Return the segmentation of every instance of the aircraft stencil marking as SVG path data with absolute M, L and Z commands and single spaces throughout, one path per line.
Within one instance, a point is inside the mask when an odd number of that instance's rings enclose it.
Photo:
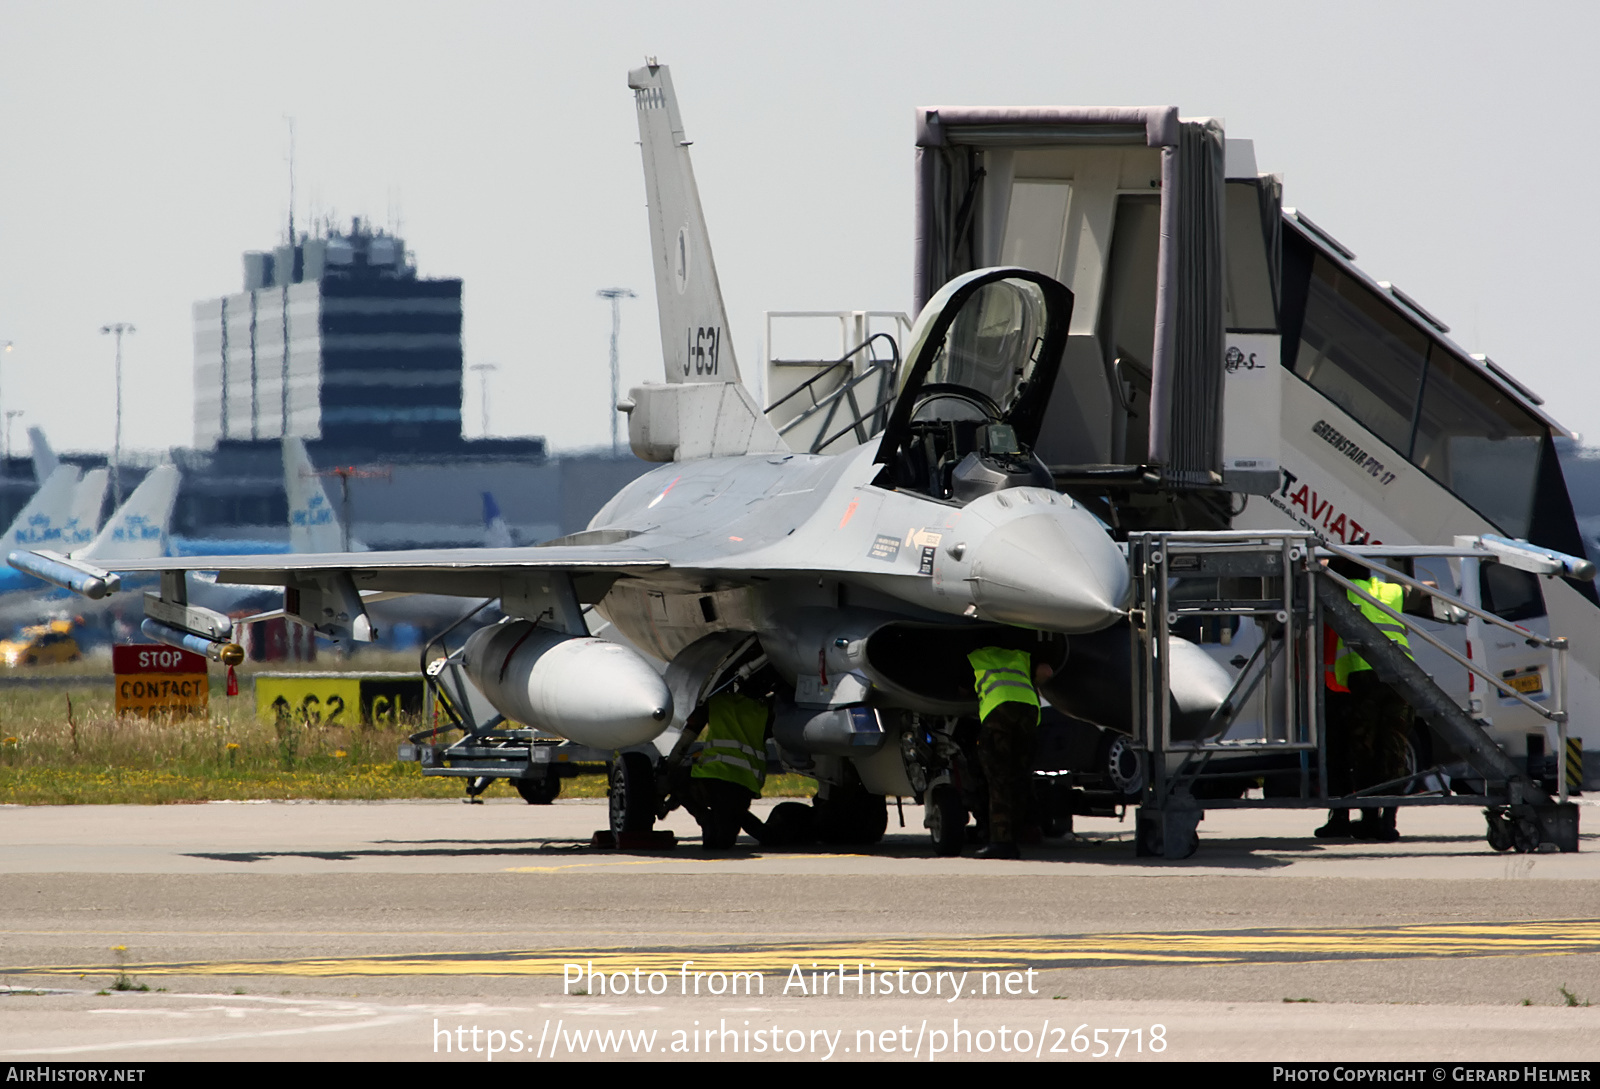
M 875 539 L 868 553 L 870 558 L 889 562 L 893 562 L 897 559 L 901 546 L 900 538 L 880 534 Z
M 722 330 L 718 327 L 697 327 L 691 331 L 686 331 L 686 352 L 684 370 L 686 376 L 692 372 L 697 375 L 711 376 L 719 373 L 719 348 Z
M 677 258 L 675 266 L 675 280 L 678 293 L 682 294 L 687 288 L 690 273 L 689 264 L 688 227 L 684 226 L 679 229 L 677 237 Z

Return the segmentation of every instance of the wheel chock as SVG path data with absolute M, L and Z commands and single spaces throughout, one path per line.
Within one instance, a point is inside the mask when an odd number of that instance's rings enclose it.
M 590 843 L 591 848 L 602 849 L 641 850 L 670 850 L 676 848 L 676 837 L 672 831 L 664 829 L 645 831 L 626 831 L 615 835 L 609 828 L 594 831 Z

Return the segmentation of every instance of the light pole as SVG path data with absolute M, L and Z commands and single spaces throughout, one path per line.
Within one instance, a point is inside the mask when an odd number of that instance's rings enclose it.
M 119 468 L 120 460 L 120 445 L 122 418 L 122 341 L 124 334 L 131 334 L 137 331 L 131 323 L 117 322 L 102 326 L 101 333 L 114 335 L 116 339 L 115 383 L 116 393 L 115 424 L 113 449 L 110 472 L 115 506 L 120 507 L 122 502 Z
M 472 365 L 469 369 L 479 374 L 480 378 L 481 428 L 481 437 L 486 438 L 489 432 L 489 412 L 487 392 L 488 375 L 498 369 L 497 364 L 489 363 Z
M 4 414 L 5 421 L 4 436 L 4 457 L 9 463 L 10 455 L 10 445 L 11 423 L 14 418 L 24 414 L 24 410 L 7 410 Z
M 611 449 L 614 456 L 619 452 L 618 428 L 619 368 L 620 299 L 637 297 L 632 290 L 619 288 L 597 290 L 597 297 L 610 299 L 612 310 L 612 326 L 610 342 L 610 371 L 611 391 L 610 406 Z
M 13 342 L 8 340 L 0 341 L 0 354 L 9 354 L 13 349 Z M 9 443 L 7 442 L 6 458 L 9 458 Z

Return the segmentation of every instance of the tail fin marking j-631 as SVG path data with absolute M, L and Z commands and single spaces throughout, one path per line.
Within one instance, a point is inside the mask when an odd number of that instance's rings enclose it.
M 635 95 L 644 165 L 654 269 L 666 379 L 668 383 L 737 382 L 740 378 L 717 274 L 669 69 L 663 65 L 651 65 L 629 72 L 628 82 Z
M 656 461 L 788 451 L 785 444 L 741 381 L 710 243 L 669 69 L 653 62 L 628 73 L 638 115 L 666 384 L 635 388 L 620 409 L 629 413 L 630 445 L 639 457 Z

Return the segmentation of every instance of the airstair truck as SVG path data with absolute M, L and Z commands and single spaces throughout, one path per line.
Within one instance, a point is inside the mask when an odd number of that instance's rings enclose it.
M 1570 433 L 1547 413 L 1540 398 L 1492 360 L 1471 354 L 1450 339 L 1448 326 L 1401 289 L 1361 272 L 1351 251 L 1300 211 L 1283 208 L 1281 177 L 1258 171 L 1251 141 L 1228 139 L 1220 120 L 1181 118 L 1176 107 L 931 107 L 917 112 L 914 312 L 948 279 L 981 266 L 1016 265 L 1047 272 L 1074 291 L 1073 326 L 1039 446 L 1060 487 L 1098 512 L 1119 536 L 1149 530 L 1302 530 L 1337 545 L 1445 545 L 1497 535 L 1580 557 L 1585 552 L 1553 441 Z M 1569 636 L 1570 784 L 1576 789 L 1600 776 L 1600 756 L 1578 750 L 1600 744 L 1600 601 L 1591 581 L 1534 575 L 1503 564 L 1422 558 L 1403 561 L 1407 573 L 1540 635 Z M 1555 728 L 1507 692 L 1548 700 L 1554 683 L 1546 650 L 1499 628 L 1452 618 L 1432 624 L 1438 638 L 1504 681 L 1490 686 L 1429 645 L 1418 647 L 1417 660 L 1532 778 L 1551 785 L 1559 764 Z M 1223 662 L 1241 669 L 1257 638 L 1249 621 L 1233 620 L 1184 632 Z M 817 385 L 863 385 L 867 350 L 846 356 Z M 769 358 L 769 390 L 795 389 L 795 367 Z M 830 453 L 857 442 L 859 431 L 830 421 L 825 435 Z M 773 413 L 795 415 L 797 397 L 789 397 Z
M 1063 489 L 1094 503 L 1117 529 L 1306 529 L 1335 544 L 1452 545 L 1458 536 L 1501 535 L 1580 557 L 1584 550 L 1553 442 L 1568 432 L 1545 411 L 1540 399 L 1493 361 L 1472 355 L 1449 339 L 1449 327 L 1401 289 L 1363 274 L 1350 251 L 1301 212 L 1283 208 L 1281 179 L 1258 171 L 1251 142 L 1227 139 L 1219 120 L 1180 118 L 1176 108 L 935 108 L 919 111 L 917 158 L 916 305 L 949 276 L 988 264 L 1019 264 L 1055 274 L 1075 293 L 1074 325 L 1052 405 L 1046 458 Z M 1502 564 L 1481 564 L 1472 585 L 1459 585 L 1463 565 L 1440 559 L 1414 573 L 1540 635 L 1556 630 L 1572 642 L 1568 700 L 1573 734 L 1600 748 L 1600 732 L 1588 726 L 1600 711 L 1600 605 L 1592 581 L 1538 577 Z M 1424 647 L 1418 659 L 1534 778 L 1549 779 L 1556 764 L 1554 730 L 1519 702 Z M 1537 699 L 1551 692 L 1547 652 L 1509 634 L 1440 621 L 1438 633 L 1519 691 Z

